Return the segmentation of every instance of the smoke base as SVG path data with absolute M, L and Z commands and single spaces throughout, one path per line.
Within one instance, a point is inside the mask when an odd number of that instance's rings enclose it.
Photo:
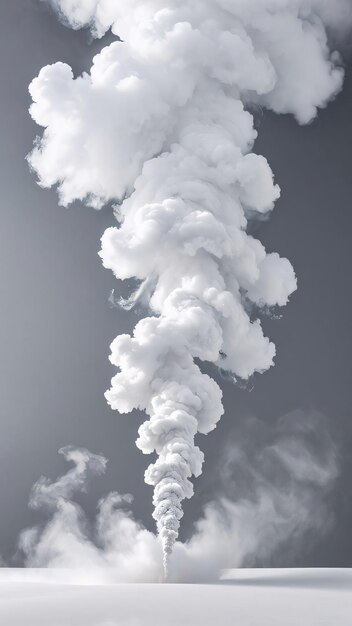
M 254 418 L 244 420 L 238 430 L 236 439 L 229 442 L 216 468 L 214 479 L 214 499 L 210 499 L 187 541 L 183 543 L 177 541 L 169 561 L 168 582 L 202 582 L 218 580 L 225 568 L 265 566 L 269 563 L 283 566 L 294 565 L 297 557 L 330 531 L 334 521 L 331 503 L 331 495 L 339 475 L 338 451 L 331 437 L 327 420 L 319 413 L 297 412 L 283 417 L 272 429 Z M 42 478 L 33 486 L 29 505 L 47 515 L 47 521 L 22 532 L 18 546 L 27 567 L 48 567 L 83 570 L 94 572 L 95 580 L 103 582 L 161 582 L 163 578 L 163 556 L 158 537 L 134 519 L 131 510 L 132 496 L 110 493 L 99 501 L 97 515 L 92 524 L 72 496 L 85 489 L 91 477 L 101 474 L 106 467 L 106 459 L 82 449 L 65 448 L 62 453 L 73 466 L 65 475 L 52 482 Z

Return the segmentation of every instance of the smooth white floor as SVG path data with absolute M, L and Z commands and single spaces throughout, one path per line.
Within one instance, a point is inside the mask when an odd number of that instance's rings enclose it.
M 352 570 L 232 570 L 225 573 L 220 583 L 199 585 L 141 584 L 94 584 L 90 575 L 88 584 L 65 583 L 64 578 L 73 582 L 74 578 L 69 572 L 54 572 L 50 570 L 13 570 L 1 569 L 0 574 L 0 626 L 196 626 L 201 625 L 230 626 L 352 626 Z

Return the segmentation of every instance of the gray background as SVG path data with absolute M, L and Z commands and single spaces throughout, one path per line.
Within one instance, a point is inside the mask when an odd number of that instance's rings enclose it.
M 117 286 L 111 273 L 103 269 L 97 255 L 101 234 L 113 221 L 110 209 L 98 212 L 76 205 L 67 210 L 58 207 L 56 193 L 39 189 L 24 159 L 38 130 L 27 114 L 29 103 L 28 84 L 44 65 L 60 60 L 72 65 L 76 74 L 90 67 L 91 58 L 107 40 L 91 43 L 87 33 L 67 30 L 44 4 L 35 0 L 4 0 L 0 1 L 1 157 L 0 265 L 1 269 L 0 380 L 0 551 L 7 559 L 14 551 L 17 533 L 36 518 L 27 508 L 29 489 L 42 473 L 53 478 L 65 468 L 56 450 L 67 443 L 86 447 L 109 457 L 108 475 L 93 484 L 84 504 L 91 512 L 100 493 L 114 489 L 135 494 L 134 513 L 153 529 L 151 491 L 143 482 L 143 472 L 149 460 L 135 448 L 136 431 L 143 417 L 137 413 L 122 417 L 108 409 L 103 396 L 114 371 L 107 359 L 109 344 L 118 333 L 131 330 L 137 319 L 133 313 L 125 313 L 108 306 L 109 291 Z M 347 73 L 344 91 L 310 127 L 299 127 L 292 118 L 265 113 L 257 119 L 261 131 L 255 150 L 267 156 L 283 194 L 270 221 L 255 228 L 264 244 L 292 260 L 300 285 L 280 320 L 263 319 L 264 328 L 277 345 L 276 367 L 264 375 L 255 378 L 251 393 L 222 381 L 226 414 L 215 432 L 199 441 L 207 457 L 203 475 L 197 482 L 195 498 L 187 503 L 182 537 L 186 536 L 213 488 L 211 472 L 223 446 L 234 431 L 237 418 L 252 415 L 270 424 L 282 415 L 297 408 L 320 410 L 330 418 L 335 438 L 340 445 L 342 474 L 333 502 L 337 520 L 333 532 L 317 546 L 294 559 L 288 557 L 284 565 L 321 566 L 352 566 L 351 419 L 351 386 L 350 365 L 352 349 L 350 276 L 352 251 L 350 246 L 352 181 L 350 165 L 352 80 L 352 67 Z

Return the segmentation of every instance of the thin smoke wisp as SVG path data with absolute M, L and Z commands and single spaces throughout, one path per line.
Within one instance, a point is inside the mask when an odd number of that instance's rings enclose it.
M 97 210 L 108 202 L 118 203 L 115 214 L 119 224 L 105 230 L 100 255 L 104 266 L 112 270 L 118 279 L 138 279 L 139 288 L 126 304 L 129 308 L 141 300 L 152 313 L 137 323 L 133 335 L 119 335 L 111 345 L 111 362 L 119 369 L 106 396 L 111 407 L 125 414 L 137 408 L 147 412 L 148 420 L 140 427 L 137 445 L 145 455 L 156 452 L 157 458 L 146 471 L 145 480 L 154 488 L 154 516 L 163 548 L 165 572 L 179 532 L 183 500 L 193 495 L 192 477 L 200 476 L 204 456 L 194 441 L 197 433 L 207 434 L 214 429 L 222 414 L 222 393 L 217 383 L 202 371 L 199 362 L 211 362 L 235 378 L 246 379 L 273 366 L 276 348 L 264 334 L 259 319 L 251 319 L 244 302 L 249 301 L 260 307 L 284 306 L 296 288 L 296 278 L 291 263 L 274 252 L 267 252 L 261 242 L 247 232 L 248 221 L 271 212 L 281 193 L 265 158 L 252 152 L 257 133 L 250 106 L 262 106 L 278 113 L 292 113 L 300 124 L 309 123 L 340 89 L 344 78 L 339 55 L 329 50 L 327 31 L 347 23 L 349 2 L 320 0 L 87 0 L 50 0 L 62 19 L 73 28 L 89 27 L 96 38 L 111 29 L 118 39 L 95 56 L 90 72 L 74 77 L 71 67 L 61 62 L 43 68 L 30 85 L 32 99 L 31 116 L 45 130 L 28 158 L 43 187 L 56 186 L 62 206 L 79 199 Z

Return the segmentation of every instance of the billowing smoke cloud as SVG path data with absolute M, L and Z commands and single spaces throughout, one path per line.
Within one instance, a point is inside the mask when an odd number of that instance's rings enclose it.
M 270 428 L 253 418 L 239 424 L 236 438 L 224 452 L 215 473 L 216 498 L 207 505 L 189 540 L 184 543 L 176 542 L 170 561 L 169 578 L 173 581 L 209 581 L 218 579 L 224 568 L 267 564 L 269 558 L 277 565 L 292 565 L 303 549 L 319 539 L 330 530 L 333 520 L 329 498 L 338 476 L 337 450 L 329 434 L 325 418 L 321 414 L 296 412 L 281 419 L 275 428 Z M 131 496 L 121 496 L 113 492 L 99 502 L 97 515 L 93 525 L 88 521 L 81 507 L 72 500 L 73 493 L 86 488 L 87 481 L 92 475 L 100 474 L 106 465 L 106 459 L 83 450 L 68 450 L 64 455 L 75 467 L 55 482 L 42 479 L 33 487 L 30 504 L 34 509 L 42 508 L 51 515 L 47 523 L 23 532 L 19 543 L 29 566 L 68 568 L 67 575 L 71 581 L 130 582 L 147 582 L 160 581 L 162 574 L 162 556 L 160 544 L 156 536 L 137 523 L 130 512 Z M 279 549 L 281 560 L 276 556 Z
M 121 39 L 103 49 L 94 59 L 90 73 L 74 78 L 71 68 L 62 62 L 44 68 L 30 86 L 32 119 L 46 129 L 28 159 L 43 187 L 57 186 L 61 204 L 66 206 L 76 198 L 97 209 L 109 202 L 120 202 L 115 214 L 121 225 L 106 230 L 100 253 L 104 266 L 111 269 L 118 279 L 139 279 L 139 289 L 126 303 L 129 308 L 142 297 L 152 313 L 136 325 L 133 336 L 121 335 L 111 345 L 111 361 L 119 369 L 106 396 L 112 408 L 126 414 L 136 407 L 146 411 L 150 419 L 141 426 L 137 446 L 145 453 L 157 452 L 157 460 L 146 471 L 146 482 L 154 487 L 154 515 L 163 546 L 165 566 L 178 535 L 183 499 L 193 496 L 191 477 L 200 475 L 204 456 L 194 442 L 195 435 L 212 431 L 223 413 L 220 387 L 199 369 L 199 361 L 211 361 L 235 378 L 245 379 L 272 366 L 276 347 L 264 336 L 259 319 L 251 320 L 243 301 L 248 300 L 260 307 L 286 304 L 297 283 L 290 261 L 266 250 L 260 242 L 245 232 L 249 218 L 268 214 L 281 193 L 265 158 L 251 152 L 257 134 L 248 106 L 264 106 L 278 113 L 292 113 L 300 123 L 308 123 L 341 88 L 343 77 L 339 56 L 329 51 L 326 27 L 332 28 L 348 18 L 349 1 L 327 0 L 200 0 L 51 0 L 61 17 L 74 28 L 89 27 L 98 38 L 110 29 Z

